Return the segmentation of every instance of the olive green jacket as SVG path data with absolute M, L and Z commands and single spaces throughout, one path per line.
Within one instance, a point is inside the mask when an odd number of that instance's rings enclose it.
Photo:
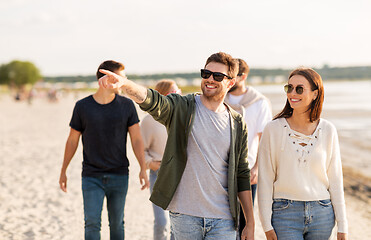
M 166 209 L 171 201 L 183 174 L 187 161 L 187 145 L 193 122 L 195 113 L 195 94 L 191 94 L 184 96 L 176 94 L 171 94 L 167 96 L 163 96 L 154 90 L 148 89 L 147 97 L 143 103 L 139 104 L 142 110 L 147 111 L 156 120 L 167 127 L 168 137 L 160 169 L 150 199 L 155 204 Z M 248 150 L 247 139 L 247 127 L 240 114 L 227 106 L 231 117 L 231 136 L 229 156 L 228 177 L 228 191 L 231 215 L 235 221 L 236 226 L 239 212 L 238 192 L 252 189 L 250 183 L 250 171 L 247 160 Z M 214 141 L 218 141 L 218 139 L 210 139 L 210 145 Z

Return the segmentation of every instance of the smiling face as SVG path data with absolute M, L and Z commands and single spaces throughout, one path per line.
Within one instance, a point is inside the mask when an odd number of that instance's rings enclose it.
M 309 82 L 304 76 L 300 75 L 294 75 L 289 79 L 288 84 L 291 84 L 294 89 L 291 93 L 287 93 L 287 98 L 291 107 L 295 110 L 293 111 L 307 112 L 307 111 L 310 107 L 312 103 L 312 101 L 316 99 L 318 94 L 318 90 L 312 90 Z M 298 94 L 296 91 L 296 86 L 301 86 L 304 90 L 302 94 Z
M 226 76 L 221 82 L 216 81 L 213 79 L 213 75 L 212 75 L 207 79 L 202 79 L 201 86 L 202 92 L 203 94 L 206 98 L 207 99 L 211 101 L 223 101 L 225 96 L 229 89 L 233 86 L 235 82 L 235 78 L 229 80 Z M 205 66 L 205 70 L 206 69 L 213 72 L 219 72 L 228 75 L 228 66 L 225 65 L 221 63 L 215 62 L 210 62 Z

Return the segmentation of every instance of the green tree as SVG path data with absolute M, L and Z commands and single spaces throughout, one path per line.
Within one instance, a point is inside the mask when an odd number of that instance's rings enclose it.
M 15 60 L 11 62 L 0 66 L 0 84 L 8 84 L 12 87 L 21 88 L 25 85 L 28 84 L 33 84 L 41 78 L 41 75 L 39 70 L 32 62 L 26 61 L 21 61 Z

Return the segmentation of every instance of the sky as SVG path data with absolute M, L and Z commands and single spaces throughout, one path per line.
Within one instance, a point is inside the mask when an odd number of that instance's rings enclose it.
M 251 68 L 295 68 L 299 66 L 320 67 L 326 64 L 330 66 L 348 66 L 371 65 L 371 0 L 365 0 L 257 0 L 253 1 L 245 0 L 122 0 L 0 0 L 0 64 L 5 64 L 13 60 L 31 61 L 39 68 L 44 76 L 77 75 L 93 75 L 101 62 L 111 59 L 124 63 L 127 74 L 179 73 L 195 72 L 204 66 L 206 60 L 211 54 L 221 51 L 229 53 L 234 57 L 244 59 Z

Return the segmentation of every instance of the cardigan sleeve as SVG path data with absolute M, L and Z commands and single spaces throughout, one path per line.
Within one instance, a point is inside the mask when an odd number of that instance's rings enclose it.
M 258 176 L 258 198 L 259 210 L 260 218 L 264 232 L 266 232 L 273 229 L 271 222 L 272 211 L 273 195 L 273 187 L 276 173 L 275 160 L 273 157 L 275 155 L 274 152 L 277 151 L 276 147 L 272 141 L 271 143 L 271 131 L 279 130 L 272 128 L 269 123 L 263 132 L 261 140 L 259 147 L 258 158 L 259 163 L 258 168 L 259 175 Z
M 341 159 L 339 143 L 338 136 L 335 127 L 331 126 L 332 135 L 332 139 L 330 161 L 327 171 L 329 183 L 329 189 L 331 200 L 334 210 L 335 216 L 338 226 L 338 232 L 347 233 L 348 231 L 348 225 L 346 217 L 346 212 L 344 195 L 343 184 L 343 179 Z
M 247 127 L 245 122 L 242 122 L 242 133 L 241 140 L 242 142 L 239 156 L 239 160 L 237 178 L 237 186 L 238 192 L 249 190 L 251 190 L 250 175 L 250 170 L 248 162 L 248 134 Z
M 142 110 L 148 112 L 154 119 L 164 125 L 168 128 L 171 122 L 175 108 L 179 107 L 181 102 L 187 102 L 186 97 L 182 96 L 178 94 L 170 94 L 166 96 L 162 95 L 155 90 L 151 89 L 147 89 L 147 96 L 143 103 L 138 104 Z

